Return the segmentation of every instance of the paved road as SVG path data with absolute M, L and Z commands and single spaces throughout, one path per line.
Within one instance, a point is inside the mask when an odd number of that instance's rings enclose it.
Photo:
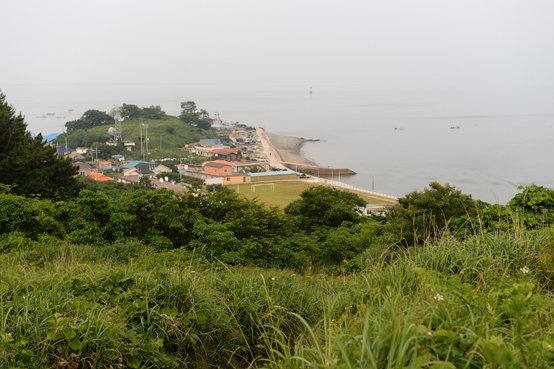
M 256 127 L 256 131 L 258 138 L 261 142 L 264 149 L 264 153 L 269 162 L 270 166 L 280 168 L 287 168 L 282 164 L 282 160 L 280 156 L 278 151 L 272 148 L 271 144 L 265 133 L 264 129 L 260 127 Z

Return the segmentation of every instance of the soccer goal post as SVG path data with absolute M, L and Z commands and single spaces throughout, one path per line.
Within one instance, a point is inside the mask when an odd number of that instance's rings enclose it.
M 271 186 L 271 190 L 274 191 L 275 191 L 274 187 L 274 183 L 264 183 L 262 184 L 257 184 L 251 185 L 251 192 L 255 193 L 256 191 L 256 186 Z

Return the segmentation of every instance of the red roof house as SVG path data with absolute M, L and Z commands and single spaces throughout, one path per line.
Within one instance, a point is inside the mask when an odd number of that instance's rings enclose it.
M 88 176 L 94 180 L 101 181 L 113 181 L 115 180 L 103 174 L 96 173 L 92 173 Z

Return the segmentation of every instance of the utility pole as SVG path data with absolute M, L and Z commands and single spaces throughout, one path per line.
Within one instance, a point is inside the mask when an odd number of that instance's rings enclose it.
M 147 154 L 148 154 L 148 124 L 144 124 L 144 122 L 141 126 L 141 131 L 140 129 L 141 135 L 141 148 L 142 146 L 142 128 L 143 126 L 146 131 L 146 153 L 143 150 L 142 157 L 142 161 L 146 160 L 144 159 L 144 155 Z
M 161 157 L 162 149 L 162 134 L 160 131 L 160 155 Z
M 96 180 L 98 180 L 99 174 L 99 169 L 98 152 L 99 152 L 97 148 L 97 144 L 96 147 L 96 148 L 93 153 L 93 161 L 94 159 L 94 153 L 96 153 L 96 162 L 97 166 L 96 171 L 97 177 L 96 175 Z
M 144 160 L 143 143 L 142 133 L 142 129 L 144 124 L 141 123 L 142 119 L 143 118 L 139 118 L 139 122 L 141 138 L 141 153 L 143 156 L 143 162 Z
M 65 137 L 65 151 L 62 156 L 66 156 L 65 155 L 67 152 L 67 136 L 65 134 L 65 129 L 64 127 L 62 131 Z

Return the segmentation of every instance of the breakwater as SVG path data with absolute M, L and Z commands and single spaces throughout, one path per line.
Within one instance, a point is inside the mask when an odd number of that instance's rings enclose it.
M 288 168 L 297 172 L 309 174 L 317 176 L 334 176 L 349 175 L 353 175 L 357 174 L 357 173 L 347 168 L 338 168 L 322 167 L 304 164 L 285 162 L 281 163 Z

